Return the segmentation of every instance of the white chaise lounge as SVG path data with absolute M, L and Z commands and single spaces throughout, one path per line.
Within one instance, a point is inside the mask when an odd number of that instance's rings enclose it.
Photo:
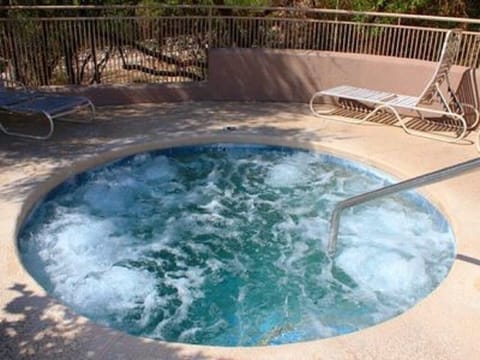
M 468 104 L 461 103 L 450 84 L 449 77 L 449 71 L 454 63 L 461 39 L 461 30 L 456 29 L 447 31 L 438 65 L 432 78 L 418 97 L 344 85 L 320 91 L 314 93 L 310 100 L 310 108 L 314 115 L 331 120 L 337 120 L 359 124 L 366 122 L 376 114 L 386 112 L 393 114 L 396 120 L 407 133 L 449 142 L 457 142 L 464 138 L 469 130 L 475 127 L 479 119 L 479 114 L 476 108 Z M 316 100 L 322 97 L 331 97 L 337 100 L 337 104 L 342 105 L 342 101 L 352 101 L 362 103 L 362 110 L 366 112 L 361 118 L 337 117 L 326 116 L 332 114 L 334 110 L 322 111 L 315 109 Z M 425 121 L 426 114 L 436 117 L 445 118 L 455 134 L 438 133 L 409 128 L 408 120 L 413 117 L 402 115 L 401 110 L 413 111 L 417 113 L 421 121 Z M 468 123 L 466 117 L 466 108 L 474 115 L 474 120 Z

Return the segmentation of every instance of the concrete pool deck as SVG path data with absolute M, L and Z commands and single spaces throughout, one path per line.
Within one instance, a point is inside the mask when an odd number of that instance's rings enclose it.
M 26 272 L 19 260 L 16 245 L 16 233 L 26 212 L 47 190 L 67 177 L 91 166 L 134 152 L 179 144 L 215 142 L 246 142 L 280 144 L 313 148 L 351 158 L 382 169 L 400 178 L 409 178 L 479 156 L 474 145 L 448 144 L 408 135 L 397 127 L 370 125 L 357 126 L 334 122 L 325 122 L 312 116 L 306 104 L 264 103 L 199 103 L 151 104 L 99 108 L 97 121 L 93 124 L 71 124 L 58 122 L 53 138 L 47 141 L 31 141 L 0 135 L 0 359 L 312 359 L 476 359 L 480 353 L 480 217 L 480 170 L 421 189 L 450 221 L 457 240 L 457 257 L 447 278 L 433 293 L 402 315 L 372 327 L 352 334 L 316 341 L 280 346 L 248 348 L 226 348 L 169 343 L 134 337 L 97 325 L 77 315 L 47 294 Z M 227 125 L 235 126 L 236 131 L 225 131 Z

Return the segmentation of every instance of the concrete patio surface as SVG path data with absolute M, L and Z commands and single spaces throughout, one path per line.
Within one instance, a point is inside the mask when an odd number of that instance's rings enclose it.
M 282 144 L 312 148 L 347 157 L 384 170 L 401 179 L 415 176 L 477 157 L 474 145 L 442 143 L 405 134 L 399 127 L 368 125 L 358 126 L 320 120 L 312 116 L 306 104 L 195 102 L 189 103 L 149 104 L 99 108 L 96 122 L 92 124 L 58 123 L 52 139 L 47 141 L 22 140 L 0 134 L 0 359 L 302 359 L 476 359 L 480 357 L 480 170 L 463 176 L 426 187 L 421 190 L 443 213 L 450 222 L 457 240 L 457 257 L 447 278 L 433 293 L 402 315 L 356 333 L 317 341 L 270 347 L 230 348 L 169 343 L 134 337 L 97 325 L 78 315 L 47 294 L 24 270 L 17 253 L 16 234 L 27 212 L 45 192 L 74 173 L 118 157 L 145 150 L 182 144 L 217 142 L 240 142 Z M 236 126 L 236 131 L 225 131 L 227 125 Z

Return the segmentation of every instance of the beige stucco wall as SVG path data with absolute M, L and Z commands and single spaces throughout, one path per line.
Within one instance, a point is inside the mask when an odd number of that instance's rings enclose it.
M 296 102 L 307 102 L 313 92 L 342 84 L 395 92 L 410 95 L 419 95 L 434 72 L 435 64 L 429 62 L 380 56 L 314 51 L 247 49 L 215 49 L 212 53 L 210 65 L 209 81 L 213 98 L 224 100 L 289 101 Z M 453 82 L 457 84 L 464 69 L 457 67 L 453 69 L 452 77 Z
M 419 95 L 434 72 L 436 63 L 422 61 L 381 56 L 301 50 L 243 49 L 210 49 L 209 54 L 209 67 L 208 80 L 200 83 L 110 86 L 95 86 L 70 90 L 90 97 L 96 105 L 105 105 L 135 103 L 194 101 L 206 100 L 307 102 L 314 91 L 342 84 L 347 84 L 409 95 Z M 456 89 L 462 79 L 462 88 L 467 98 L 471 97 L 473 80 L 467 78 L 467 68 L 453 67 L 451 75 L 452 83 Z

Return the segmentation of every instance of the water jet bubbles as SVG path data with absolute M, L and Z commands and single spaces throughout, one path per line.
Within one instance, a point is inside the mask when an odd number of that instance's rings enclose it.
M 272 166 L 269 170 L 265 180 L 266 184 L 273 187 L 285 188 L 307 183 L 309 176 L 309 166 L 316 157 L 309 154 L 300 153 L 294 155 L 286 156 L 279 161 L 277 160 L 276 164 Z
M 175 178 L 177 174 L 176 169 L 174 165 L 170 163 L 169 159 L 165 156 L 157 156 L 143 166 L 140 167 L 140 172 L 142 172 L 146 180 L 161 182 L 166 182 L 171 180 Z
M 22 259 L 37 281 L 56 297 L 94 321 L 137 335 L 170 341 L 229 346 L 252 346 L 304 341 L 343 334 L 364 328 L 398 315 L 433 290 L 449 271 L 454 255 L 453 236 L 442 216 L 427 203 L 402 196 L 353 208 L 345 213 L 341 223 L 338 252 L 334 262 L 326 256 L 328 221 L 333 207 L 338 200 L 380 187 L 386 180 L 376 172 L 331 156 L 276 147 L 221 144 L 217 145 L 169 149 L 123 159 L 78 176 L 38 206 L 21 232 L 19 241 Z

